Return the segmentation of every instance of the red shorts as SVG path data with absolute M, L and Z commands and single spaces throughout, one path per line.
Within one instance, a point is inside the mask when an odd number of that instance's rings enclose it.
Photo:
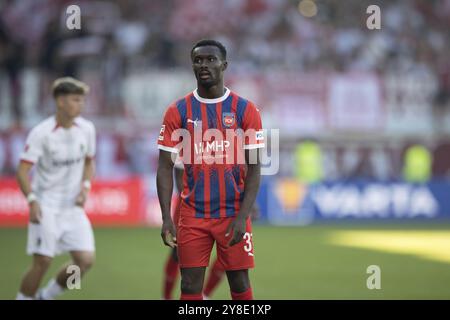
M 234 270 L 249 269 L 254 267 L 254 259 L 252 235 L 251 218 L 247 218 L 246 231 L 242 240 L 238 243 L 231 247 L 227 246 L 233 236 L 231 231 L 227 238 L 225 234 L 228 226 L 234 218 L 206 219 L 184 216 L 180 216 L 177 232 L 178 253 L 180 268 L 201 267 L 208 267 L 209 261 L 214 242 L 216 242 L 217 256 L 219 263 L 223 266 L 224 270 Z

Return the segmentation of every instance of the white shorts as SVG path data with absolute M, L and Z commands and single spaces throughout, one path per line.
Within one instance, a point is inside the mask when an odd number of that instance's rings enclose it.
M 81 207 L 75 206 L 61 210 L 57 210 L 41 204 L 41 209 L 42 217 L 39 224 L 29 223 L 28 230 L 27 255 L 38 254 L 51 257 L 65 252 L 76 251 L 95 251 L 95 245 L 93 232 L 91 224 L 84 211 Z

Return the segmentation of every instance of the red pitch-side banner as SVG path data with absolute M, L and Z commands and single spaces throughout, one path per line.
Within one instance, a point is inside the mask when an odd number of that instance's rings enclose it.
M 145 219 L 145 201 L 143 184 L 140 178 L 127 178 L 118 180 L 98 180 L 94 182 L 86 204 L 85 208 L 90 220 L 94 226 L 130 226 L 142 224 Z M 28 222 L 28 205 L 18 186 L 17 182 L 14 179 L 0 178 L 0 226 L 25 226 Z

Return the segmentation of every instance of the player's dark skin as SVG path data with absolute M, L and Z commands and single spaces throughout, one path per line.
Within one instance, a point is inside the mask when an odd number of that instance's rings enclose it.
M 179 196 L 181 195 L 183 188 L 183 175 L 184 171 L 183 169 L 175 168 L 174 171 L 174 175 L 176 184 L 176 188 Z M 174 260 L 178 263 L 178 258 L 176 246 L 171 249 L 171 255 Z
M 192 66 L 197 82 L 198 94 L 204 98 L 212 99 L 222 97 L 225 91 L 223 76 L 228 64 L 222 55 L 220 49 L 215 46 L 202 46 L 194 49 L 191 56 Z M 229 247 L 241 242 L 246 231 L 246 222 L 250 215 L 259 188 L 260 178 L 260 166 L 258 154 L 258 149 L 244 151 L 247 164 L 247 172 L 245 180 L 244 196 L 241 205 L 240 211 L 227 229 L 227 233 L 230 238 Z M 173 163 L 170 152 L 160 150 L 157 177 L 157 185 L 158 195 L 162 211 L 163 223 L 161 233 L 164 243 L 172 248 L 176 246 L 176 236 L 175 227 L 170 214 L 170 205 L 173 187 L 173 181 L 172 177 Z M 202 292 L 206 267 L 181 268 L 181 291 L 186 294 L 198 294 Z M 237 293 L 241 293 L 249 290 L 250 284 L 248 269 L 240 270 L 226 271 L 227 276 L 231 291 Z M 249 163 L 249 158 L 258 160 Z

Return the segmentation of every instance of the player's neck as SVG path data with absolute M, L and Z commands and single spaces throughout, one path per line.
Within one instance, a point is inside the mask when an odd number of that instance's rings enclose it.
M 74 118 L 69 118 L 59 113 L 56 113 L 55 117 L 57 125 L 66 129 L 72 127 L 74 124 Z
M 222 97 L 225 93 L 225 88 L 223 84 L 223 82 L 220 83 L 214 86 L 207 88 L 203 87 L 199 85 L 197 87 L 197 92 L 200 97 L 207 99 L 214 99 Z

